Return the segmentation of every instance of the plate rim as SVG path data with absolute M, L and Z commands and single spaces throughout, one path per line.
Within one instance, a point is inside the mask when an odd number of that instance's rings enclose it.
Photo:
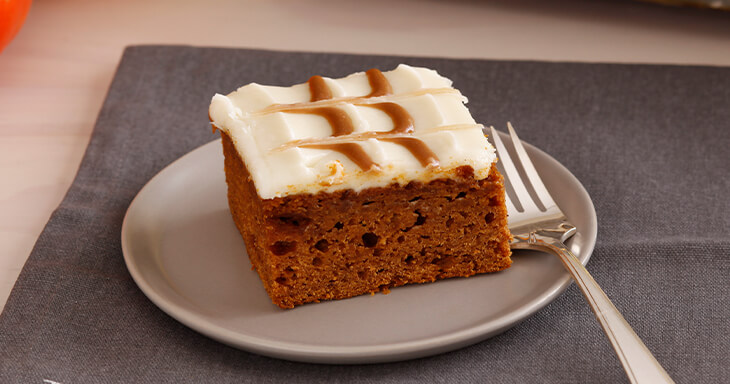
M 154 181 L 173 168 L 184 159 L 211 146 L 220 145 L 221 139 L 216 139 L 203 144 L 181 156 L 163 168 L 145 183 L 128 206 L 121 227 L 121 246 L 125 264 L 135 283 L 147 298 L 165 313 L 193 330 L 217 341 L 236 348 L 271 357 L 301 362 L 335 364 L 365 364 L 400 361 L 439 354 L 477 343 L 501 333 L 525 320 L 543 308 L 565 291 L 572 281 L 567 273 L 552 284 L 553 289 L 545 291 L 527 303 L 494 320 L 474 326 L 441 335 L 417 340 L 362 346 L 317 346 L 296 342 L 285 342 L 267 339 L 237 332 L 219 324 L 208 321 L 206 317 L 167 299 L 145 279 L 131 252 L 129 223 L 133 218 L 135 204 L 144 197 Z M 597 218 L 593 202 L 584 186 L 568 169 L 551 156 L 535 146 L 523 142 L 528 152 L 537 151 L 567 173 L 568 177 L 572 178 L 578 188 L 576 192 L 582 195 L 591 208 L 588 213 L 590 227 L 579 232 L 589 240 L 578 256 L 583 265 L 587 264 L 595 248 L 597 236 Z M 498 132 L 502 137 L 507 135 L 503 132 Z M 205 327 L 201 326 L 200 322 L 207 323 Z

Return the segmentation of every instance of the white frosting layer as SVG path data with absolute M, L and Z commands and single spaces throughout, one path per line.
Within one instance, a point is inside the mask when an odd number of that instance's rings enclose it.
M 393 89 L 391 95 L 363 99 L 372 90 L 366 74 L 362 72 L 338 79 L 323 78 L 332 93 L 333 99 L 310 103 L 310 89 L 307 83 L 287 87 L 265 86 L 254 83 L 242 87 L 227 96 L 216 94 L 211 101 L 209 113 L 213 125 L 230 136 L 251 175 L 260 197 L 266 199 L 300 193 L 313 193 L 346 189 L 358 191 L 366 188 L 384 186 L 394 183 L 405 184 L 414 180 L 425 182 L 435 179 L 453 177 L 455 168 L 466 165 L 471 166 L 477 179 L 486 178 L 496 157 L 494 149 L 489 143 L 465 106 L 466 98 L 451 86 L 451 81 L 431 69 L 412 67 L 401 64 L 394 70 L 383 73 Z M 362 139 L 362 133 L 368 131 L 387 132 L 394 128 L 393 119 L 382 110 L 362 105 L 383 102 L 397 103 L 409 113 L 413 120 L 413 133 L 393 136 L 417 137 L 438 157 L 438 165 L 423 166 L 410 150 L 401 145 L 378 138 Z M 346 112 L 352 122 L 354 133 L 344 136 L 332 137 L 332 127 L 325 117 L 314 114 L 281 112 L 288 107 L 307 107 L 324 105 L 336 107 Z M 324 143 L 351 141 L 360 146 L 379 167 L 364 171 L 344 154 L 335 150 L 309 148 L 292 142 L 298 140 L 309 142 L 314 140 Z M 305 105 L 280 106 L 305 102 Z

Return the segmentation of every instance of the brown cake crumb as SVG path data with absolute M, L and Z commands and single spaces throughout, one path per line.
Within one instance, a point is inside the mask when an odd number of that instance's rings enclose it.
M 230 211 L 243 238 L 251 261 L 273 302 L 281 308 L 292 308 L 296 305 L 324 300 L 348 298 L 366 293 L 388 292 L 390 288 L 406 284 L 430 282 L 451 277 L 465 277 L 480 273 L 500 271 L 511 265 L 503 180 L 493 163 L 488 179 L 474 180 L 472 167 L 466 166 L 457 168 L 455 177 L 435 180 L 426 183 L 414 181 L 407 184 L 365 189 L 357 193 L 348 189 L 329 193 L 297 194 L 267 199 L 260 199 L 247 169 L 229 136 L 221 131 Z

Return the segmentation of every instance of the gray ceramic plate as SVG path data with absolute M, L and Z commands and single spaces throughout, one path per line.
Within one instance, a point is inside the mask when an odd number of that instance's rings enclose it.
M 350 299 L 306 305 L 284 311 L 271 303 L 256 273 L 251 268 L 243 242 L 230 216 L 227 205 L 220 141 L 213 141 L 187 154 L 156 175 L 138 194 L 128 209 L 122 228 L 122 248 L 127 266 L 134 280 L 151 301 L 171 316 L 194 330 L 226 344 L 263 355 L 299 361 L 322 363 L 369 363 L 405 360 L 449 351 L 481 341 L 504 331 L 539 310 L 562 293 L 571 281 L 557 257 L 537 252 L 516 253 L 512 267 L 503 272 L 396 288 L 389 294 L 364 295 Z M 571 241 L 571 248 L 585 265 L 593 249 L 596 238 L 596 216 L 590 197 L 576 178 L 557 161 L 531 146 L 526 147 L 556 200 L 580 231 Z

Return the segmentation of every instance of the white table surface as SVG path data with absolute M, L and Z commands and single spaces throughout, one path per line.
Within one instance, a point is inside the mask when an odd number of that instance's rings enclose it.
M 295 50 L 506 59 L 526 59 L 560 61 L 654 63 L 730 65 L 730 12 L 674 8 L 626 1 L 578 1 L 504 0 L 500 1 L 394 0 L 359 1 L 245 0 L 185 1 L 161 0 L 35 0 L 21 33 L 0 55 L 0 310 L 4 304 L 42 228 L 72 183 L 124 46 L 135 44 L 178 44 Z

